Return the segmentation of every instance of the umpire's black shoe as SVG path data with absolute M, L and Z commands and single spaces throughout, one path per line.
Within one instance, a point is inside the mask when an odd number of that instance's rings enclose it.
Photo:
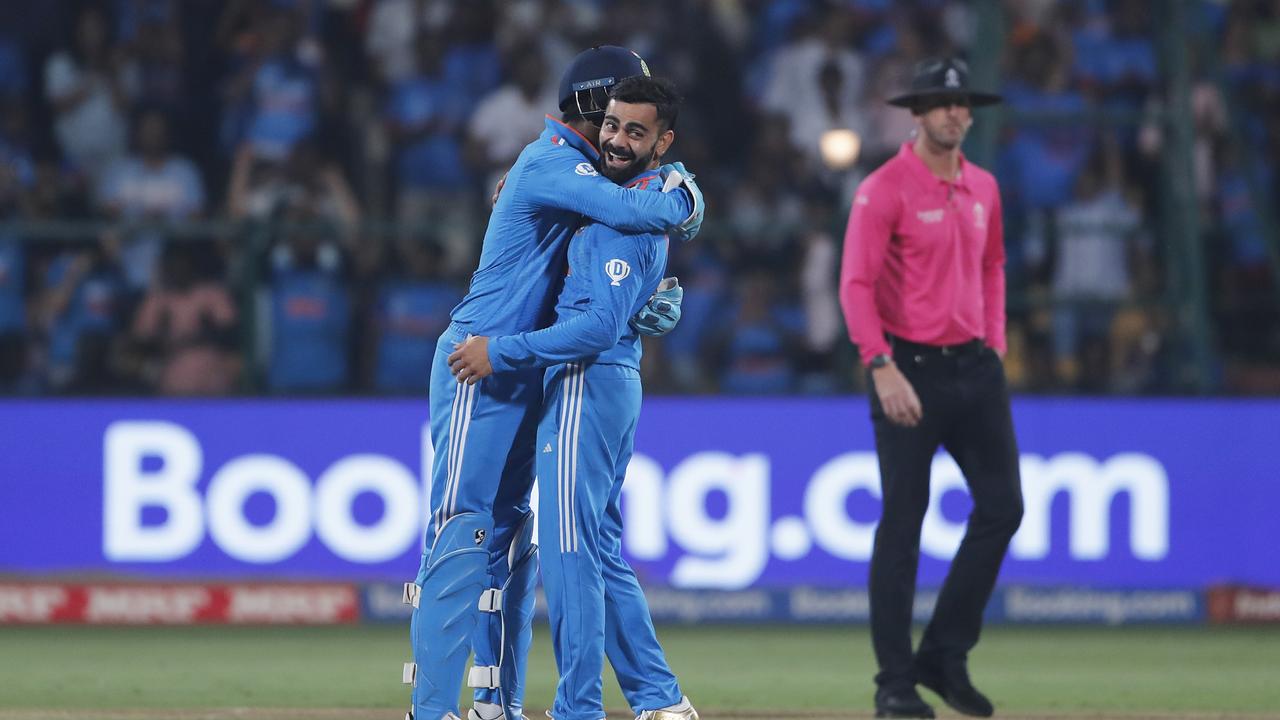
M 935 693 L 951 708 L 965 715 L 980 717 L 991 717 L 995 710 L 990 700 L 973 686 L 964 665 L 957 665 L 942 669 L 935 666 L 917 661 L 916 674 L 919 683 Z
M 936 718 L 933 708 L 924 701 L 913 687 L 902 689 L 892 689 L 882 688 L 877 691 L 875 699 L 876 713 L 875 718 Z

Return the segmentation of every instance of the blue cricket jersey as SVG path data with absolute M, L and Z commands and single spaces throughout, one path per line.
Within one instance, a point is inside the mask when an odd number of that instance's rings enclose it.
M 493 337 L 528 332 L 546 324 L 552 305 L 551 288 L 565 275 L 565 244 L 582 223 L 582 216 L 624 232 L 641 233 L 664 232 L 684 221 L 692 210 L 685 192 L 660 193 L 621 187 L 599 174 L 594 165 L 599 153 L 591 143 L 571 128 L 548 115 L 543 133 L 523 150 L 511 170 L 491 216 L 484 239 L 479 266 L 472 276 L 469 292 L 451 313 L 452 319 L 468 333 Z
M 568 273 L 556 307 L 556 324 L 542 330 L 492 338 L 487 349 L 494 372 L 551 365 L 578 360 L 596 364 L 615 364 L 638 369 L 642 350 L 638 333 L 628 324 L 629 319 L 644 306 L 661 281 L 667 263 L 668 239 L 662 234 L 640 233 L 626 234 L 604 225 L 593 223 L 581 228 L 570 243 Z M 633 179 L 626 187 L 646 191 L 660 191 L 662 183 L 657 171 L 648 171 Z M 644 194 L 664 195 L 658 192 Z

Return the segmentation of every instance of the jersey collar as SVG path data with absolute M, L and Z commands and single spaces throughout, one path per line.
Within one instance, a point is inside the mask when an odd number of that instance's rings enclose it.
M 599 159 L 599 152 L 587 138 L 571 127 L 548 114 L 545 118 L 546 131 L 553 140 L 563 140 L 558 144 L 566 144 L 573 147 L 594 162 Z
M 959 156 L 958 171 L 954 180 L 950 182 L 937 177 L 914 151 L 913 146 L 913 141 L 907 140 L 900 148 L 898 155 L 907 165 L 915 176 L 923 182 L 928 182 L 949 184 L 964 188 L 968 188 L 966 167 L 967 163 L 962 151 Z
M 656 169 L 643 171 L 624 184 L 625 188 L 635 188 L 646 189 L 655 188 L 660 186 L 660 172 Z

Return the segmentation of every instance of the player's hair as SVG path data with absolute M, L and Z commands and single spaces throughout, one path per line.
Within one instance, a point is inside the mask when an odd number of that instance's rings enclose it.
M 613 88 L 610 99 L 631 104 L 651 104 L 655 106 L 658 119 L 666 130 L 674 130 L 682 100 L 675 84 L 666 78 L 642 76 L 635 76 L 624 79 Z

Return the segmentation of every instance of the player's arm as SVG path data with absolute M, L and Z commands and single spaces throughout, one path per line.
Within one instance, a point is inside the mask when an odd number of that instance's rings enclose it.
M 662 239 L 651 235 L 623 236 L 604 226 L 596 226 L 590 231 L 600 236 L 579 238 L 592 249 L 590 262 L 579 271 L 589 273 L 592 283 L 590 303 L 587 309 L 569 320 L 538 331 L 493 338 L 473 337 L 456 349 L 448 358 L 451 371 L 459 380 L 473 383 L 495 372 L 544 367 L 596 355 L 614 346 L 626 331 L 628 320 L 642 290 L 640 283 L 648 263 L 653 261 L 652 245 Z
M 982 261 L 985 343 L 992 348 L 1003 358 L 1007 350 L 1006 329 L 1006 288 L 1005 265 L 1006 257 L 1003 234 L 1002 206 L 998 191 L 993 206 L 989 211 L 987 240 Z
M 575 271 L 587 273 L 591 279 L 591 301 L 587 310 L 568 320 L 537 331 L 495 338 L 489 344 L 489 358 L 495 372 L 537 367 L 545 367 L 596 355 L 614 346 L 628 330 L 628 322 L 643 290 L 641 284 L 653 253 L 644 253 L 645 248 L 661 240 L 650 235 L 623 235 L 605 227 L 595 226 L 577 241 L 589 243 L 590 263 Z
M 664 232 L 678 227 L 690 219 L 694 209 L 690 194 L 683 192 L 661 193 L 645 190 L 623 188 L 598 173 L 594 166 L 578 153 L 556 152 L 545 157 L 515 181 L 524 186 L 520 190 L 533 206 L 561 209 L 576 213 L 623 232 Z

